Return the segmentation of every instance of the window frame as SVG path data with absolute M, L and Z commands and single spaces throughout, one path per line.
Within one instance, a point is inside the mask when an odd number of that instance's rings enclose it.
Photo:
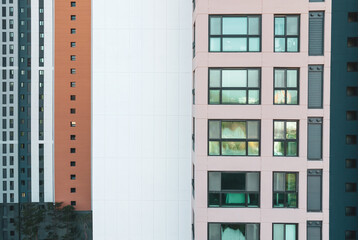
M 297 238 L 294 240 L 298 240 L 299 234 L 298 235 L 299 231 L 299 224 L 297 223 L 285 223 L 279 222 L 276 222 L 272 223 L 272 240 L 275 240 L 274 235 L 275 231 L 274 233 L 274 225 L 277 224 L 283 224 L 284 226 L 284 235 L 283 233 L 284 240 L 286 240 L 286 225 L 295 225 L 296 227 L 296 234 L 295 238 Z
M 220 229 L 221 231 L 222 225 L 245 225 L 245 232 L 247 229 L 247 225 L 252 224 L 250 225 L 254 225 L 254 224 L 258 226 L 258 238 L 254 240 L 260 240 L 261 227 L 259 221 L 258 223 L 252 222 L 208 222 L 207 225 L 207 239 L 210 240 L 210 228 L 210 224 L 220 224 Z M 220 238 L 217 240 L 222 240 L 222 232 L 220 231 Z M 245 237 L 246 239 L 246 236 Z
M 301 15 L 299 14 L 274 14 L 273 23 L 273 38 L 274 36 L 273 43 L 273 52 L 276 53 L 299 53 L 300 51 L 300 47 L 301 25 Z M 287 35 L 287 16 L 297 16 L 298 18 L 298 26 L 297 24 L 298 31 L 298 35 Z M 285 24 L 284 35 L 276 35 L 275 32 L 275 23 L 276 17 L 284 17 L 285 20 Z M 297 51 L 287 51 L 287 38 L 296 38 L 297 36 L 298 42 Z M 276 45 L 275 43 L 276 37 L 285 39 L 285 51 L 276 51 L 275 49 Z
M 290 105 L 296 106 L 300 104 L 300 68 L 284 67 L 274 67 L 273 76 L 273 105 L 285 105 L 292 106 Z M 297 72 L 297 87 L 295 88 L 288 88 L 287 85 L 287 70 L 296 70 Z M 285 87 L 280 88 L 276 88 L 275 86 L 276 80 L 275 75 L 276 77 L 276 70 L 284 70 L 285 72 L 285 77 L 284 81 Z M 297 92 L 297 104 L 287 104 L 287 91 L 289 90 L 296 90 Z M 283 104 L 275 103 L 275 91 L 278 90 L 284 90 L 285 92 L 285 103 Z
M 260 67 L 250 67 L 244 68 L 246 67 L 232 68 L 220 68 L 214 67 L 212 68 L 208 68 L 208 105 L 261 105 L 261 101 L 262 79 L 262 68 Z M 257 88 L 253 87 L 222 87 L 222 82 L 223 70 L 246 70 L 246 73 L 250 70 L 258 70 L 259 74 L 259 85 Z M 245 104 L 239 103 L 222 103 L 222 91 L 224 90 L 245 90 L 246 92 L 246 102 Z M 220 87 L 210 87 L 210 71 L 213 70 L 220 70 Z M 259 92 L 259 100 L 257 104 L 249 104 L 248 101 L 248 95 L 249 90 L 258 90 Z M 210 103 L 210 91 L 212 90 L 216 90 L 220 91 L 220 103 Z M 248 82 L 248 78 L 249 78 L 247 73 L 247 76 L 247 84 Z
M 300 125 L 299 127 L 300 122 L 299 120 L 289 119 L 274 119 L 273 122 L 273 145 L 272 151 L 273 149 L 272 156 L 275 157 L 299 157 L 299 135 Z M 284 154 L 282 155 L 275 155 L 274 145 L 275 143 L 275 122 L 283 122 L 285 123 L 284 130 L 284 134 L 286 137 L 286 130 L 287 128 L 286 123 L 289 122 L 296 122 L 296 138 L 294 141 L 291 139 L 287 139 L 285 136 L 285 139 L 276 139 L 276 141 L 283 142 L 284 142 Z M 289 142 L 296 142 L 297 144 L 297 155 L 295 156 L 288 156 L 287 153 L 287 143 Z
M 259 171 L 207 171 L 207 208 L 253 208 L 257 209 L 261 207 L 261 172 Z M 222 173 L 233 173 L 240 174 L 244 173 L 245 175 L 245 190 L 232 190 L 234 189 L 226 190 L 222 190 L 222 188 L 222 184 L 221 184 L 220 189 L 221 189 L 220 191 L 212 191 L 210 192 L 215 193 L 219 194 L 220 198 L 219 202 L 219 206 L 210 206 L 209 201 L 209 193 L 210 195 L 209 185 L 210 181 L 209 177 L 210 173 L 219 173 L 221 174 L 220 178 L 221 177 L 220 181 L 222 182 Z M 240 206 L 236 205 L 235 206 L 225 205 L 222 204 L 222 194 L 226 194 L 224 193 L 244 193 L 245 195 L 245 204 L 244 206 Z M 258 187 L 258 191 L 250 191 L 246 190 L 246 181 L 247 173 L 258 173 L 258 182 L 259 186 Z M 258 202 L 257 206 L 249 206 L 248 203 L 248 194 L 258 194 Z
M 210 157 L 219 157 L 217 156 L 224 157 L 260 157 L 261 155 L 261 119 L 208 119 L 207 126 L 207 156 Z M 222 136 L 222 122 L 245 122 L 246 124 L 246 135 L 247 137 L 245 139 L 233 138 L 223 139 Z M 235 142 L 233 141 L 240 142 L 245 142 L 245 155 L 222 155 L 222 148 L 221 143 L 224 142 Z M 256 122 L 258 122 L 258 139 L 249 139 L 248 137 L 247 131 L 248 133 L 247 123 L 251 121 Z M 210 139 L 209 132 L 210 134 L 210 121 L 220 121 L 220 138 L 214 138 Z M 248 142 L 258 142 L 259 146 L 258 153 L 257 155 L 248 155 Z M 220 142 L 219 143 L 220 151 L 219 155 L 210 155 L 210 141 Z
M 273 171 L 272 178 L 272 208 L 275 209 L 298 209 L 299 207 L 299 172 L 293 172 L 277 171 Z M 295 180 L 296 184 L 296 190 L 294 191 L 286 191 L 288 190 L 280 191 L 275 191 L 275 183 L 274 179 L 275 173 L 284 173 L 285 184 L 285 188 L 287 183 L 286 180 L 286 175 L 289 174 L 295 174 L 296 178 Z M 275 193 L 283 193 L 284 195 L 284 206 L 282 207 L 275 207 L 274 200 Z M 293 207 L 291 207 L 287 206 L 287 194 L 289 194 L 290 193 L 296 193 L 296 198 L 297 206 Z
M 254 53 L 262 52 L 262 15 L 260 14 L 210 14 L 208 17 L 208 52 L 211 53 L 251 53 L 249 52 Z M 248 33 L 243 35 L 239 34 L 231 34 L 225 35 L 222 33 L 223 27 L 223 23 L 222 19 L 225 17 L 229 18 L 240 17 L 246 17 L 247 19 L 250 17 L 258 17 L 259 19 L 259 34 L 257 35 L 249 35 Z M 247 49 L 246 51 L 223 51 L 223 38 L 226 38 L 224 37 L 231 38 L 242 38 L 246 37 L 247 41 L 246 45 Z M 213 35 L 210 33 L 211 25 L 211 17 L 220 17 L 221 19 L 221 34 L 219 35 Z M 257 37 L 260 39 L 259 50 L 257 51 L 249 51 L 249 38 L 252 37 Z M 210 51 L 210 41 L 211 37 L 221 38 L 220 39 L 221 46 L 220 47 L 220 51 Z M 249 21 L 247 21 L 247 29 L 249 29 Z

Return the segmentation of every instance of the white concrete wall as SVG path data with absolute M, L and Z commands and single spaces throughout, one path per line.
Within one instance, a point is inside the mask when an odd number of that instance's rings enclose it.
M 191 238 L 190 172 L 191 164 L 190 156 L 191 150 L 191 70 L 192 63 L 191 54 L 191 1 L 175 0 L 93 0 L 92 18 L 93 24 L 93 103 L 93 217 L 94 239 L 147 240 L 185 240 Z

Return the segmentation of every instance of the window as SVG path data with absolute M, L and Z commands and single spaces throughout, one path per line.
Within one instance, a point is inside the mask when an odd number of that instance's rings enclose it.
M 70 135 L 70 140 L 76 140 L 76 135 Z
M 273 155 L 276 156 L 298 156 L 298 121 L 282 120 L 274 120 L 274 138 Z
M 307 240 L 322 240 L 322 222 L 320 221 L 308 221 L 307 224 Z
M 322 133 L 322 129 L 323 119 L 321 118 L 308 118 L 308 125 L 307 146 L 307 159 L 310 160 L 322 160 L 322 137 L 323 139 Z
M 71 2 L 71 7 L 76 7 L 76 2 L 74 1 Z
M 356 207 L 345 207 L 345 216 L 356 216 Z
M 345 230 L 345 240 L 356 240 L 356 231 L 347 230 L 346 232 Z
M 273 240 L 297 240 L 298 231 L 297 230 L 297 224 L 288 223 L 284 223 L 280 224 L 277 223 L 273 224 Z
M 76 20 L 76 15 L 71 15 L 71 19 L 72 21 Z
M 70 111 L 71 114 L 75 114 L 76 113 L 76 109 L 75 108 L 71 108 Z
M 76 87 L 76 82 L 70 82 L 70 87 L 73 87 L 71 88 Z
M 299 23 L 300 19 L 299 15 L 275 15 L 274 22 L 274 50 L 276 52 L 299 52 Z
M 298 73 L 299 73 L 298 69 L 283 69 L 275 68 L 274 73 L 274 104 L 278 104 L 297 105 L 299 102 L 299 98 L 298 91 L 299 93 L 298 82 Z
M 76 34 L 76 29 L 75 28 L 71 28 L 70 31 L 71 34 Z
M 345 164 L 346 168 L 356 168 L 357 166 L 357 160 L 355 159 L 347 159 L 345 160 L 346 166 Z
M 260 104 L 260 96 L 261 74 L 260 69 L 253 69 L 209 69 L 209 104 Z
M 260 172 L 209 172 L 208 175 L 209 188 L 208 197 L 208 207 L 259 207 L 260 193 Z
M 76 95 L 70 95 L 70 99 L 71 101 L 75 101 L 76 99 Z
M 209 19 L 210 30 L 209 37 L 209 52 L 261 52 L 261 16 L 257 15 L 250 15 L 248 16 L 210 16 Z
M 213 156 L 223 155 L 224 156 L 260 156 L 260 120 L 252 120 L 248 121 L 244 120 L 209 120 L 208 124 L 209 132 L 208 155 Z
M 71 68 L 70 71 L 71 74 L 76 74 L 76 69 L 75 68 Z
M 307 173 L 307 211 L 310 212 L 320 212 L 322 209 L 322 170 L 318 169 L 314 170 L 315 169 L 309 169 Z
M 257 223 L 209 223 L 208 226 L 208 234 L 209 232 L 208 240 L 221 240 L 242 239 L 259 240 L 260 238 L 260 225 Z
M 357 115 L 358 117 L 357 111 L 347 111 L 346 114 L 346 119 L 349 121 L 356 120 L 358 119 Z
M 76 162 L 75 161 L 71 161 L 70 164 L 71 168 L 72 167 L 76 166 Z
M 348 22 L 358 22 L 358 12 L 348 12 Z
M 357 96 L 358 94 L 358 87 L 348 87 L 347 86 L 346 91 L 347 96 Z
M 72 60 L 70 61 L 76 61 L 76 55 L 71 55 L 70 59 Z
M 323 55 L 324 53 L 324 12 L 309 12 L 309 55 L 312 56 L 316 56 Z
M 345 186 L 345 191 L 348 192 L 356 192 L 357 188 L 356 183 L 346 183 Z
M 347 65 L 347 71 L 350 72 L 358 72 L 358 62 L 348 62 Z
M 72 127 L 76 127 L 76 122 L 72 122 L 74 121 L 70 122 L 70 126 Z
M 273 207 L 276 208 L 297 208 L 298 206 L 298 186 L 297 188 L 298 182 L 297 183 L 298 178 L 298 174 L 296 173 L 286 172 L 288 173 L 282 172 L 274 172 L 273 179 L 274 179 L 273 194 Z
M 75 193 L 76 192 L 76 188 L 71 188 L 70 191 L 71 193 Z
M 346 144 L 357 144 L 357 136 L 355 135 L 346 135 Z
M 70 45 L 72 48 L 75 47 L 76 47 L 76 42 L 71 42 Z
M 71 201 L 71 206 L 76 206 L 76 201 Z
M 350 47 L 358 47 L 358 37 L 348 37 L 347 40 L 347 46 Z
M 71 174 L 70 177 L 71 180 L 75 180 L 76 179 L 76 175 L 75 174 Z
M 76 153 L 76 148 L 70 148 L 70 153 Z

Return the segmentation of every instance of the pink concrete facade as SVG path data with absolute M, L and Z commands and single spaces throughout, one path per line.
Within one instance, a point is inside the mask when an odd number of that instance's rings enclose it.
M 193 221 L 195 228 L 195 240 L 208 240 L 208 222 L 253 223 L 260 223 L 260 240 L 272 239 L 272 223 L 298 223 L 298 240 L 306 240 L 306 221 L 322 221 L 322 239 L 329 240 L 329 157 L 330 87 L 330 58 L 331 0 L 318 3 L 311 3 L 307 0 L 303 1 L 287 0 L 196 0 L 196 7 L 193 13 L 193 26 L 195 23 L 195 42 L 196 54 L 193 60 L 193 70 L 195 77 L 195 104 L 192 109 L 192 113 L 195 120 L 195 149 L 192 153 L 192 162 L 195 167 L 195 195 L 192 199 Z M 211 14 L 223 15 L 228 14 L 235 15 L 258 14 L 262 17 L 261 52 L 253 53 L 248 52 L 236 53 L 218 53 L 208 52 L 209 18 Z M 210 67 L 214 68 L 227 67 L 261 67 L 261 105 L 208 105 L 208 71 Z M 261 119 L 261 153 L 259 157 L 246 157 L 208 156 L 208 119 Z M 208 208 L 208 171 L 260 171 L 260 208 Z M 274 14 L 300 14 L 300 50 L 296 53 L 282 53 L 274 52 Z M 273 105 L 273 72 L 275 67 L 290 67 L 299 68 L 299 105 Z M 275 119 L 299 120 L 299 152 L 298 157 L 273 157 L 273 123 Z M 298 208 L 272 208 L 273 188 L 273 171 L 298 172 Z M 324 25 L 324 56 L 308 56 L 308 35 L 309 11 L 325 11 Z M 307 161 L 307 125 L 308 117 L 323 117 L 323 161 Z M 324 65 L 323 104 L 323 109 L 308 109 L 308 68 L 310 64 Z M 322 206 L 322 212 L 307 212 L 307 169 L 323 169 L 322 184 L 323 199 Z

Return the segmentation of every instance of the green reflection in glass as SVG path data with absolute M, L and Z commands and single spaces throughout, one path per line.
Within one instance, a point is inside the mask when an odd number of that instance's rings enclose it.
M 284 193 L 274 193 L 274 207 L 278 208 L 279 207 L 284 207 Z
M 297 194 L 295 193 L 288 193 L 287 196 L 287 207 L 293 207 L 293 208 L 297 207 Z
M 297 52 L 298 50 L 298 38 L 287 38 L 287 51 L 290 52 Z
M 245 197 L 245 193 L 225 193 L 227 194 L 223 194 L 224 202 L 231 205 L 233 204 L 238 205 L 245 205 L 246 201 Z
M 222 142 L 222 155 L 235 155 L 239 156 L 246 155 L 246 142 Z
M 259 90 L 249 90 L 248 97 L 248 104 L 259 104 L 260 99 Z
M 274 156 L 283 156 L 284 154 L 284 142 L 280 142 L 276 141 L 274 143 Z
M 209 73 L 210 78 L 210 82 L 209 86 L 212 87 L 220 87 L 221 85 L 221 71 L 218 69 L 210 69 L 210 75 Z
M 287 104 L 298 104 L 298 101 L 297 90 L 288 90 L 287 93 Z
M 213 52 L 217 52 L 221 51 L 221 38 L 219 38 L 211 37 L 210 40 L 210 51 Z
M 287 156 L 297 156 L 297 142 L 288 142 L 287 147 Z
M 274 121 L 274 139 L 285 139 L 284 132 L 284 127 L 285 122 L 281 121 Z
M 222 138 L 225 139 L 245 139 L 246 137 L 246 122 L 232 121 L 223 121 L 222 124 Z
M 295 191 L 296 189 L 296 173 L 286 173 L 286 191 Z
M 220 90 L 210 90 L 209 103 L 212 104 L 220 104 Z
M 246 91 L 244 90 L 223 90 L 222 93 L 222 103 L 224 104 L 231 103 L 246 104 Z
M 286 125 L 286 139 L 296 139 L 297 137 L 297 122 L 287 122 Z
M 286 48 L 285 47 L 285 38 L 275 38 L 275 52 L 285 52 Z
M 218 141 L 209 141 L 209 155 L 211 156 L 220 155 L 220 142 Z

